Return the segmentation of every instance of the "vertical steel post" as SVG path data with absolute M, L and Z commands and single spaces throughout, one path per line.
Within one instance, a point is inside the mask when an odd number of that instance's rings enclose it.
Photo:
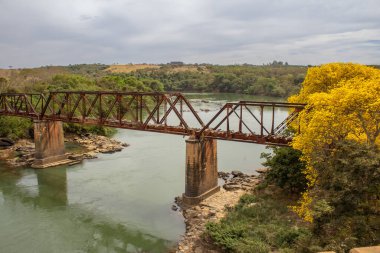
M 229 130 L 230 132 L 229 127 L 229 114 L 230 106 L 228 106 L 227 109 L 227 119 L 226 117 L 227 123 L 227 134 L 229 134 Z
M 103 117 L 102 102 L 102 94 L 99 94 L 99 108 L 100 122 L 103 122 Z
M 167 110 L 167 100 L 168 98 L 164 95 L 165 96 L 164 111 L 164 116 L 166 114 Z M 165 126 L 167 126 L 167 117 L 165 117 Z
M 240 106 L 240 113 L 239 128 L 239 132 L 242 133 L 242 117 L 243 111 L 242 113 L 243 109 L 241 104 Z
M 82 105 L 82 121 L 84 122 L 85 119 L 87 115 L 86 114 L 87 112 L 86 107 L 85 94 L 83 93 L 81 93 Z
M 264 128 L 263 123 L 263 109 L 264 109 L 263 105 L 260 106 L 261 110 L 260 113 L 260 117 L 261 131 L 261 136 L 263 136 L 263 132 Z
M 117 117 L 119 121 L 120 126 L 122 122 L 122 116 L 121 118 L 122 112 L 122 98 L 120 94 L 118 94 L 117 97 L 117 101 L 119 105 L 118 108 Z
M 182 119 L 183 117 L 183 101 L 181 96 L 179 103 L 180 101 L 180 113 Z M 180 123 L 181 128 L 183 125 L 181 120 Z
M 143 98 L 141 94 L 140 96 L 140 123 L 143 124 L 143 111 L 142 113 L 143 109 Z
M 271 133 L 273 136 L 274 132 L 274 119 L 275 111 L 275 107 L 276 106 L 272 105 L 272 120 Z
M 139 102 L 138 95 L 135 95 L 136 105 L 135 112 L 136 116 L 135 114 L 135 119 L 136 123 L 138 123 L 139 113 Z
M 159 105 L 157 108 L 157 125 L 160 121 L 160 118 L 159 120 L 160 115 L 159 111 L 160 107 Z M 158 106 L 160 100 L 159 96 L 156 96 L 156 102 Z

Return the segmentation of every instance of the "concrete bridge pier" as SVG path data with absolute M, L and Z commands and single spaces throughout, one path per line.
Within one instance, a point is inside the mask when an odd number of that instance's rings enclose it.
M 35 159 L 34 163 L 31 167 L 38 168 L 44 168 L 66 163 L 68 162 L 65 155 L 64 140 L 63 127 L 61 121 L 35 120 L 34 123 L 34 130 L 35 152 Z
M 194 205 L 199 203 L 206 198 L 219 191 L 220 187 L 218 185 L 217 156 L 217 141 L 214 139 L 198 139 L 192 136 L 186 140 L 186 168 L 185 191 L 183 195 L 183 202 L 188 205 Z

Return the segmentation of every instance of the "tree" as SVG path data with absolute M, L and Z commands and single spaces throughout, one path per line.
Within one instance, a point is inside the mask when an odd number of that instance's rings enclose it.
M 380 243 L 379 231 L 380 199 L 380 155 L 379 151 L 376 147 L 354 141 L 343 140 L 338 142 L 330 149 L 326 151 L 324 156 L 319 157 L 319 162 L 314 165 L 319 173 L 317 182 L 311 194 L 314 200 L 311 207 L 314 220 L 313 229 L 314 239 L 318 239 L 318 244 L 326 250 L 333 250 L 339 252 L 346 251 L 353 247 L 375 245 Z
M 7 79 L 4 77 L 0 77 L 0 90 L 1 94 L 3 92 L 7 92 L 9 87 L 9 83 L 8 79 Z
M 86 77 L 81 75 L 71 74 L 57 74 L 59 75 L 55 75 L 52 79 L 51 85 L 49 85 L 48 89 L 51 90 L 93 90 L 97 88 L 94 84 L 93 80 L 91 80 Z
M 302 84 L 302 87 L 299 94 L 293 96 L 289 98 L 289 102 L 308 103 L 310 96 L 315 93 L 326 92 L 344 85 L 345 81 L 355 78 L 362 78 L 363 80 L 372 79 L 376 75 L 378 75 L 378 70 L 372 67 L 368 67 L 363 65 L 350 63 L 332 63 L 314 67 L 309 67 L 305 79 Z
M 353 140 L 361 143 L 366 142 L 372 146 L 379 145 L 380 125 L 380 70 L 357 64 L 351 64 L 335 63 L 323 65 L 319 67 L 310 68 L 305 79 L 300 94 L 289 98 L 289 102 L 298 102 L 309 103 L 300 115 L 301 134 L 297 135 L 293 138 L 292 146 L 302 152 L 302 158 L 307 164 L 306 168 L 304 172 L 308 181 L 309 190 L 304 193 L 299 206 L 294 208 L 295 211 L 307 220 L 312 221 L 313 219 L 309 206 L 313 203 L 309 193 L 317 180 L 319 172 L 316 166 L 319 157 L 323 156 L 327 150 L 328 150 L 338 142 L 344 140 Z
M 156 92 L 163 91 L 164 89 L 164 87 L 163 83 L 157 80 L 153 79 L 142 79 L 142 82 L 153 91 L 158 91 Z

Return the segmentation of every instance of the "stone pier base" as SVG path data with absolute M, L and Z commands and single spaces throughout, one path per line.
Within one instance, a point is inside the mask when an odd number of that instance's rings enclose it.
M 189 205 L 194 205 L 199 203 L 206 198 L 219 191 L 221 189 L 218 185 L 217 156 L 217 141 L 213 139 L 205 139 L 201 140 L 190 137 L 186 142 L 186 168 L 185 191 L 183 195 L 183 203 Z
M 43 120 L 41 121 L 34 121 L 34 130 L 35 152 L 35 161 L 32 167 L 37 168 L 42 168 L 54 166 L 62 164 L 66 164 L 69 160 L 66 159 L 64 145 L 64 139 L 62 121 L 47 121 Z

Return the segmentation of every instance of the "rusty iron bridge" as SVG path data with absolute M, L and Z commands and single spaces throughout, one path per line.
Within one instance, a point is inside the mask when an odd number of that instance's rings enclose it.
M 304 109 L 305 104 L 270 102 L 243 101 L 226 103 L 221 108 L 208 122 L 204 122 L 192 105 L 181 93 L 116 92 L 90 91 L 53 91 L 48 94 L 28 93 L 0 93 L 0 116 L 16 116 L 29 118 L 34 121 L 35 160 L 32 167 L 43 168 L 69 163 L 64 146 L 64 138 L 62 122 L 85 124 L 154 132 L 190 136 L 186 140 L 186 163 L 185 192 L 183 196 L 183 203 L 190 205 L 196 204 L 219 190 L 218 181 L 217 158 L 217 139 L 280 146 L 288 145 L 292 138 L 283 133 L 293 121 L 298 119 L 299 113 Z M 284 109 L 288 110 L 288 114 L 282 114 L 283 118 L 277 113 Z M 264 110 L 271 115 L 270 119 L 264 119 Z
M 32 119 L 96 125 L 145 131 L 201 137 L 263 144 L 282 145 L 287 145 L 292 138 L 283 135 L 285 129 L 297 118 L 299 113 L 306 105 L 292 103 L 243 101 L 226 103 L 209 122 L 204 122 L 186 97 L 180 93 L 115 92 L 81 91 L 62 91 L 58 92 L 51 92 L 47 95 L 35 93 L 6 93 L 0 94 L 0 115 L 27 117 Z M 290 113 L 286 118 L 280 121 L 276 120 L 275 110 L 288 107 Z M 270 110 L 272 114 L 269 127 L 264 125 L 264 110 Z M 237 126 L 232 126 L 232 117 L 236 117 Z

